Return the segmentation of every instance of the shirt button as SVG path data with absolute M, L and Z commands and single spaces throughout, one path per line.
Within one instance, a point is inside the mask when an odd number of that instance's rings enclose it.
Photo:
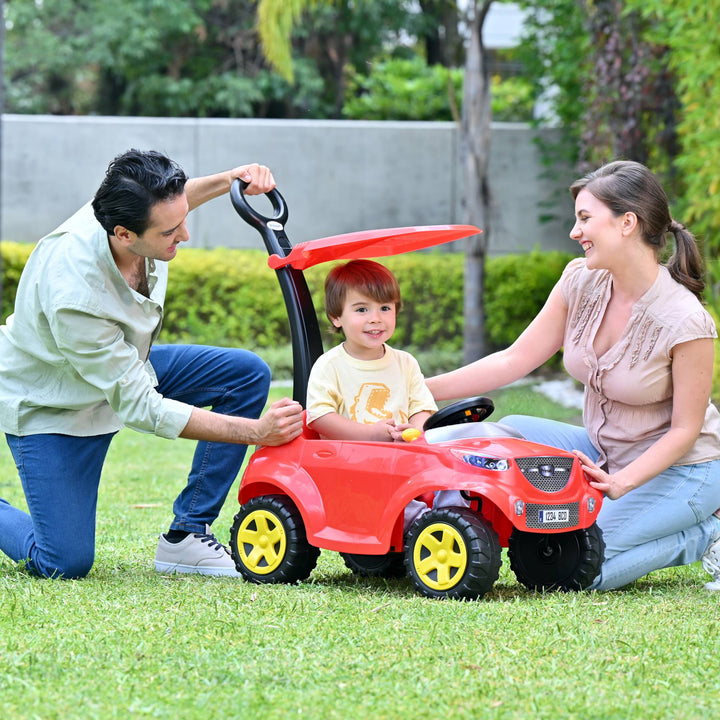
M 120 384 L 121 386 L 125 386 L 127 385 L 129 381 L 127 377 L 122 377 L 120 380 Z

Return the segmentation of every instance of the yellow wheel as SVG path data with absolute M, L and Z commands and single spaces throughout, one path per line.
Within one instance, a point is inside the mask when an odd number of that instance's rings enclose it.
M 415 544 L 413 554 L 413 564 L 419 578 L 428 588 L 438 591 L 447 591 L 451 589 L 463 578 L 467 565 L 467 551 L 463 537 L 456 528 L 445 523 L 435 523 L 423 529 L 419 535 Z
M 316 564 L 320 550 L 308 543 L 301 515 L 290 499 L 284 495 L 254 497 L 239 510 L 231 528 L 230 549 L 237 568 L 245 579 L 260 583 L 294 582 L 307 578 Z
M 501 560 L 501 549 L 497 534 L 487 520 L 468 509 L 454 508 L 444 508 L 426 513 L 412 525 L 407 535 L 405 549 L 405 562 L 408 574 L 416 589 L 428 597 L 437 598 L 476 599 L 489 591 L 498 577 Z
M 237 532 L 237 543 L 240 562 L 252 572 L 262 575 L 267 575 L 277 569 L 281 563 L 285 555 L 287 543 L 286 533 L 282 524 L 276 515 L 266 510 L 260 509 L 247 515 L 242 521 Z

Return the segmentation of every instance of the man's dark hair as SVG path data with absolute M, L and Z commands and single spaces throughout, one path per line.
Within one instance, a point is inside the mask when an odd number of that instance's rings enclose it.
M 152 207 L 159 202 L 171 199 L 183 193 L 188 178 L 180 166 L 163 154 L 156 151 L 143 151 L 132 149 L 115 158 L 109 165 L 105 177 L 92 202 L 95 217 L 109 235 L 114 234 L 114 228 L 119 225 L 139 235 L 143 234 L 148 226 Z

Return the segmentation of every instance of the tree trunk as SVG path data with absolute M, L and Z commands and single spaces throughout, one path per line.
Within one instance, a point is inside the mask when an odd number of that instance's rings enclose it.
M 475 1 L 470 11 L 469 26 L 471 31 L 464 73 L 463 100 L 460 143 L 463 173 L 465 215 L 467 223 L 478 227 L 484 232 L 466 239 L 464 279 L 464 363 L 471 362 L 486 354 L 485 327 L 483 300 L 485 265 L 485 258 L 490 235 L 490 192 L 488 184 L 488 166 L 490 142 L 491 105 L 490 86 L 482 37 L 483 25 L 492 0 Z

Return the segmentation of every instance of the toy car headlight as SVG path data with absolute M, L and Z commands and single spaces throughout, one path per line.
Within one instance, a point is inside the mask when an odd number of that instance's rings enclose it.
M 505 459 L 478 455 L 457 450 L 452 450 L 453 454 L 462 461 L 475 467 L 486 470 L 505 471 L 509 469 L 509 462 Z

